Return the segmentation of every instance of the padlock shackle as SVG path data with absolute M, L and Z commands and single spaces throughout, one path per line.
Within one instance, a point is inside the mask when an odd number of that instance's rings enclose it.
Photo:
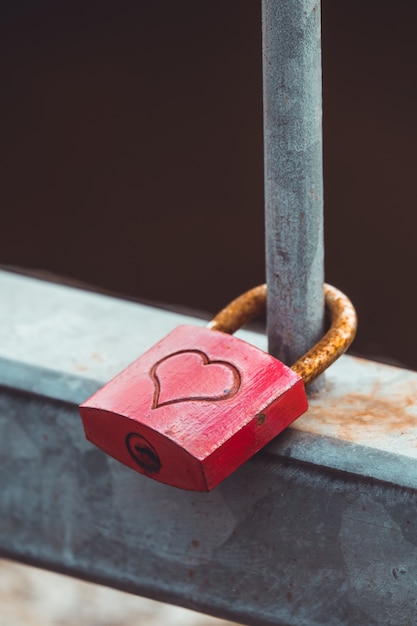
M 321 374 L 342 354 L 346 351 L 351 344 L 355 336 L 357 327 L 357 317 L 356 312 L 351 302 L 345 294 L 329 284 L 324 284 L 324 295 L 326 308 L 330 319 L 330 328 L 322 338 L 310 350 L 294 363 L 291 367 L 303 380 L 306 386 Z M 210 321 L 208 325 L 210 329 L 217 330 L 231 334 L 255 317 L 265 311 L 267 294 L 267 288 L 265 284 L 256 287 L 246 292 L 231 302 Z
M 347 350 L 355 338 L 357 327 L 357 315 L 354 306 L 346 295 L 336 288 L 328 284 L 324 284 L 325 305 L 330 319 L 330 328 L 320 340 L 304 355 L 292 365 L 291 369 L 301 376 L 306 386 L 321 374 L 341 355 Z
M 231 334 L 235 332 L 247 323 L 264 312 L 266 308 L 267 290 L 266 284 L 262 284 L 251 289 L 242 294 L 232 301 L 217 314 L 207 325 L 208 328 Z

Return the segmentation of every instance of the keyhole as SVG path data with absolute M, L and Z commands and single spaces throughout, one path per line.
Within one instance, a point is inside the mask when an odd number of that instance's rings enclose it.
M 155 449 L 146 438 L 136 433 L 129 433 L 126 437 L 126 443 L 127 449 L 131 457 L 135 462 L 140 467 L 146 472 L 151 473 L 158 473 L 161 467 L 161 463 Z

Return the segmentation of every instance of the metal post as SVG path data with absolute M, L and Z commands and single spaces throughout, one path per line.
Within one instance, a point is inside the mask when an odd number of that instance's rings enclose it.
M 266 273 L 268 288 L 267 326 L 270 352 L 288 364 L 292 363 L 317 341 L 322 331 L 324 316 L 323 291 L 324 272 L 323 227 L 321 59 L 320 0 L 262 0 L 263 24 L 264 145 L 265 159 L 266 239 Z

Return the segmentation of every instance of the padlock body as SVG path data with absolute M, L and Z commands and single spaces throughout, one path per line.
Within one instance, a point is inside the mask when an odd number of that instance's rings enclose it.
M 180 326 L 175 329 L 85 402 L 80 409 L 86 435 L 91 442 L 129 467 L 156 480 L 184 489 L 208 492 L 283 430 L 307 409 L 307 399 L 302 379 L 289 368 L 268 354 L 234 336 L 200 327 Z

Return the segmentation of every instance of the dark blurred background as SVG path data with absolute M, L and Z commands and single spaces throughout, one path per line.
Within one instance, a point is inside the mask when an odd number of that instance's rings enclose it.
M 1 214 L 0 264 L 50 272 L 127 296 L 214 312 L 237 294 L 264 280 L 262 105 L 260 1 L 250 0 L 117 0 L 12 1 L 0 3 L 0 65 L 2 92 L 0 103 Z M 346 292 L 357 306 L 361 324 L 354 352 L 373 358 L 384 358 L 417 369 L 415 270 L 417 260 L 415 199 L 417 127 L 417 3 L 413 0 L 323 0 L 324 148 L 326 253 L 326 279 Z

